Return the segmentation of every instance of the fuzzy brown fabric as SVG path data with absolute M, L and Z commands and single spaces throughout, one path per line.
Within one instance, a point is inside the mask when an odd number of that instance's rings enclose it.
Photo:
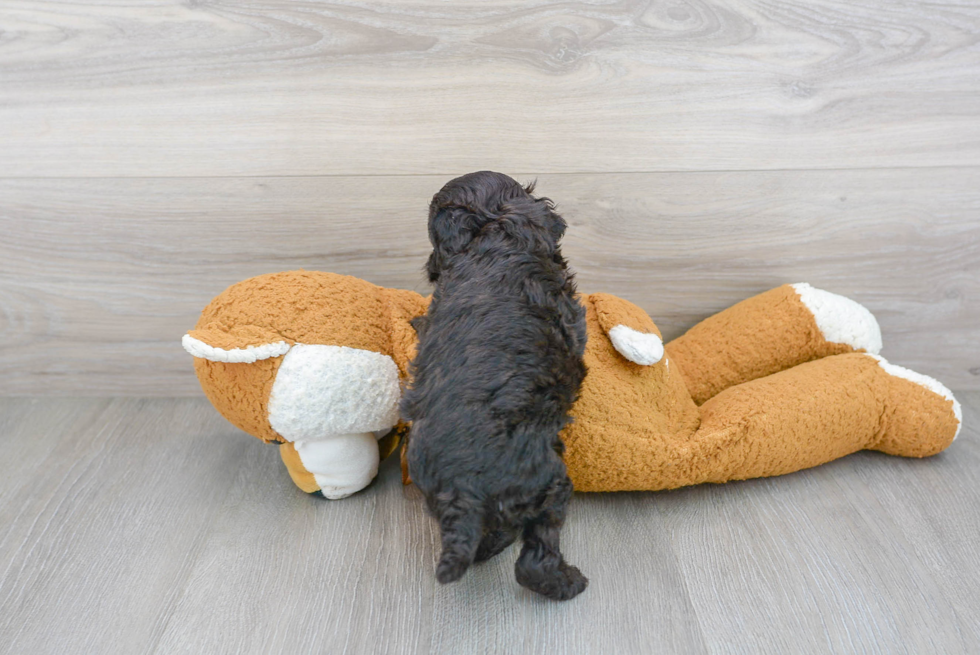
M 831 355 L 852 352 L 852 348 L 844 344 L 832 343 L 825 340 L 812 315 L 791 285 L 784 285 L 737 303 L 732 307 L 703 321 L 670 343 L 669 352 L 688 378 L 688 389 L 699 406 L 726 388 L 771 374 L 802 363 Z
M 921 457 L 938 453 L 951 443 L 958 426 L 951 401 L 913 382 L 888 374 L 874 358 L 824 340 L 812 316 L 789 284 L 742 302 L 710 318 L 667 345 L 665 358 L 650 367 L 631 363 L 615 351 L 607 335 L 618 323 L 642 332 L 658 333 L 653 321 L 638 307 L 609 294 L 587 294 L 579 297 L 586 309 L 588 339 L 584 358 L 589 371 L 572 414 L 576 421 L 563 431 L 568 470 L 577 491 L 651 490 L 787 473 L 827 462 L 857 450 L 874 449 L 900 456 Z M 213 346 L 228 348 L 268 343 L 267 334 L 291 343 L 316 343 L 363 348 L 392 356 L 404 377 L 415 350 L 415 333 L 408 321 L 425 312 L 427 300 L 414 292 L 381 288 L 356 278 L 326 273 L 300 271 L 263 276 L 235 284 L 210 303 L 192 335 Z M 228 364 L 194 360 L 201 386 L 215 407 L 236 426 L 268 442 L 281 440 L 268 424 L 267 401 L 282 356 L 250 364 Z M 284 449 L 283 458 L 299 488 L 311 487 L 298 459 Z M 398 427 L 381 452 L 390 451 L 404 426 Z

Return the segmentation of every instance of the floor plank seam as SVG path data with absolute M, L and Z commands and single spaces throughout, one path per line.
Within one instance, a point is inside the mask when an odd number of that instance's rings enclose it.
M 896 171 L 965 169 L 980 169 L 980 163 L 956 163 L 954 164 L 839 167 L 757 168 L 731 169 L 656 169 L 601 171 L 545 171 L 527 172 L 517 171 L 508 174 L 519 177 L 534 176 L 603 176 L 626 175 L 694 175 L 781 173 Z M 0 181 L 61 180 L 173 180 L 187 179 L 191 180 L 226 179 L 295 179 L 396 178 L 423 178 L 440 177 L 451 178 L 460 174 L 458 170 L 441 172 L 409 173 L 335 173 L 212 175 L 149 175 L 51 176 L 20 176 L 0 175 Z

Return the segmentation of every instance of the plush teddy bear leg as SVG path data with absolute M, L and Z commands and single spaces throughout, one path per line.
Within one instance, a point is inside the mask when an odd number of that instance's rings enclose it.
M 882 430 L 872 449 L 898 456 L 909 457 L 925 457 L 939 453 L 951 444 L 958 436 L 962 423 L 962 412 L 960 404 L 946 387 L 933 378 L 890 363 L 879 357 L 873 356 L 885 377 L 889 393 L 885 412 L 882 418 Z
M 280 453 L 289 474 L 296 486 L 307 493 L 319 493 L 330 500 L 344 498 L 368 486 L 377 474 L 380 459 L 377 437 L 372 433 L 355 433 L 333 436 L 321 441 L 308 441 L 286 442 L 280 445 Z
M 859 351 L 877 354 L 881 348 L 880 330 L 874 316 L 861 305 L 847 298 L 802 283 L 782 286 L 743 301 L 697 324 L 684 335 L 666 345 L 668 361 L 678 367 L 695 402 L 700 405 L 727 388 L 784 370 L 805 362 L 836 354 Z
M 863 449 L 875 449 L 897 455 L 920 457 L 937 453 L 949 445 L 957 434 L 960 422 L 958 405 L 946 389 L 934 380 L 888 364 L 866 354 L 854 353 L 824 358 L 725 390 L 702 405 L 702 424 L 692 440 L 680 446 L 676 462 L 677 476 L 666 485 L 671 487 L 702 482 L 716 482 L 779 475 L 815 466 Z

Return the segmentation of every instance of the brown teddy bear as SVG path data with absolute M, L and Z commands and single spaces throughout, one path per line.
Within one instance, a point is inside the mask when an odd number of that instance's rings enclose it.
M 644 311 L 624 300 L 601 292 L 579 296 L 587 312 L 588 341 L 584 357 L 588 373 L 573 411 L 574 422 L 563 431 L 568 471 L 577 491 L 659 490 L 700 483 L 778 475 L 811 467 L 866 448 L 906 457 L 924 457 L 944 450 L 960 431 L 961 408 L 948 389 L 934 379 L 891 364 L 876 355 L 882 346 L 879 328 L 871 312 L 852 300 L 802 284 L 785 285 L 743 301 L 704 321 L 664 347 L 658 329 Z M 339 499 L 366 487 L 376 475 L 379 461 L 393 452 L 408 427 L 399 422 L 397 407 L 417 341 L 410 320 L 426 312 L 427 299 L 412 291 L 382 288 L 357 278 L 322 272 L 297 271 L 257 276 L 229 287 L 206 307 L 196 327 L 183 338 L 206 396 L 231 423 L 266 442 L 279 442 L 282 458 L 294 482 L 302 491 Z

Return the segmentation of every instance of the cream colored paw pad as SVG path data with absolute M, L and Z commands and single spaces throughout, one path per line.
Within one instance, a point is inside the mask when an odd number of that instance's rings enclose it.
M 862 305 L 846 297 L 816 288 L 806 283 L 790 284 L 800 297 L 801 301 L 811 313 L 825 340 L 832 343 L 846 344 L 857 350 L 862 349 L 871 354 L 879 354 L 882 348 L 882 339 L 879 325 L 871 312 Z
M 950 390 L 940 382 L 934 378 L 900 366 L 892 364 L 878 355 L 870 354 L 878 363 L 881 368 L 890 375 L 910 381 L 923 387 L 952 402 L 953 411 L 958 424 L 953 440 L 957 439 L 962 427 L 962 407 Z

